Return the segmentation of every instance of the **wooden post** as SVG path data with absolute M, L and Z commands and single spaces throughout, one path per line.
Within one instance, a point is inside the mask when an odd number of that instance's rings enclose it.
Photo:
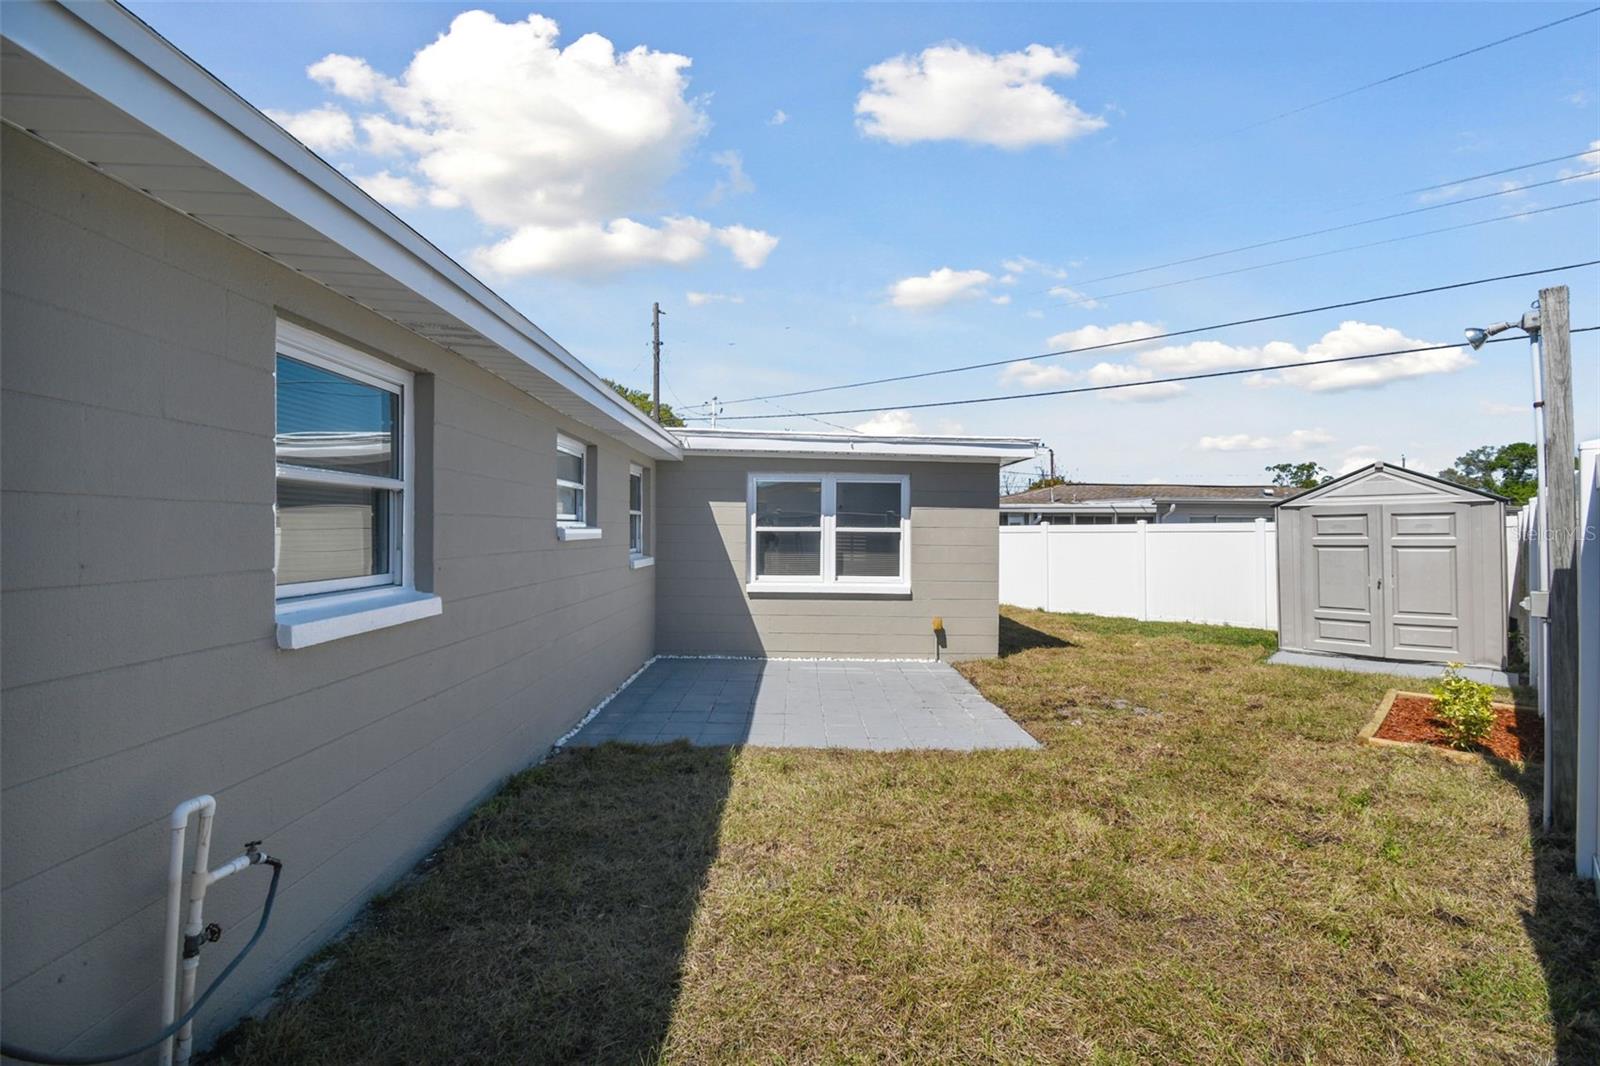
M 1574 469 L 1575 444 L 1571 370 L 1569 292 L 1566 285 L 1541 289 L 1539 309 L 1541 366 L 1544 382 L 1545 447 L 1548 483 L 1540 488 L 1544 495 L 1544 548 L 1549 554 L 1548 640 L 1549 644 L 1548 708 L 1551 744 L 1544 756 L 1548 762 L 1552 828 L 1561 833 L 1572 832 L 1576 820 L 1579 632 L 1576 573 L 1577 502 Z

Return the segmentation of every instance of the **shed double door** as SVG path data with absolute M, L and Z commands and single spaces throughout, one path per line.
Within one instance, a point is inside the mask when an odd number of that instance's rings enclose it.
M 1315 649 L 1342 654 L 1432 662 L 1459 660 L 1469 645 L 1463 600 L 1468 590 L 1465 525 L 1468 508 L 1462 505 L 1413 503 L 1360 506 L 1323 505 L 1308 509 L 1305 525 L 1309 548 L 1301 557 L 1309 572 L 1302 575 L 1303 587 L 1312 590 L 1307 602 L 1309 646 Z

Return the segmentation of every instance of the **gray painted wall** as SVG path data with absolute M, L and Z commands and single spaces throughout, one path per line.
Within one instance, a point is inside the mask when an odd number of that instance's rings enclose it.
M 1211 521 L 1215 516 L 1226 516 L 1230 519 L 1252 521 L 1258 517 L 1274 522 L 1276 509 L 1273 502 L 1239 501 L 1219 500 L 1215 501 L 1199 500 L 1195 501 L 1176 501 L 1170 513 L 1162 513 L 1161 522 L 1183 523 Z
M 207 1040 L 349 919 L 373 893 L 407 870 L 506 775 L 523 767 L 652 653 L 655 570 L 627 568 L 626 497 L 629 453 L 438 347 L 6 127 L 3 134 L 3 504 L 3 896 L 3 1010 L 8 1038 L 51 1049 L 93 1051 L 151 1031 L 157 1018 L 167 813 L 182 798 L 209 791 L 220 800 L 214 855 L 223 860 L 255 836 L 287 861 L 278 906 L 264 943 L 202 1016 Z M 431 394 L 432 426 L 420 416 L 419 569 L 445 601 L 442 616 L 299 651 L 278 651 L 273 638 L 273 372 L 275 307 L 420 372 L 419 401 Z M 561 543 L 554 538 L 554 439 L 558 429 L 597 444 L 603 540 Z M 218 884 L 207 910 L 229 933 L 203 961 L 202 984 L 237 950 L 253 926 L 267 877 L 251 872 Z
M 662 464 L 657 519 L 657 646 L 660 653 L 867 657 L 933 657 L 932 617 L 942 616 L 949 641 L 943 653 L 951 659 L 996 655 L 998 638 L 998 476 L 993 463 L 864 462 L 838 458 L 797 460 L 692 455 L 680 463 Z M 908 598 L 773 595 L 752 597 L 745 592 L 747 561 L 747 477 L 750 472 L 847 472 L 910 474 L 912 595 Z

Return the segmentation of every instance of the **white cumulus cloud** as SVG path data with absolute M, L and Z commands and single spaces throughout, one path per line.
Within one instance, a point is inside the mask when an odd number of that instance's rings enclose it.
M 644 265 L 685 265 L 704 256 L 713 227 L 699 218 L 666 218 L 658 228 L 623 217 L 604 224 L 590 222 L 561 226 L 529 225 L 520 227 L 510 237 L 476 252 L 475 259 L 487 271 L 503 275 L 561 272 L 581 276 L 599 275 Z
M 1577 167 L 1563 169 L 1558 172 L 1558 177 L 1584 181 L 1600 180 L 1600 160 L 1600 140 L 1590 141 L 1590 151 L 1578 157 L 1576 161 Z
M 1274 447 L 1274 439 L 1266 436 L 1252 436 L 1246 433 L 1202 436 L 1197 443 L 1201 451 L 1222 451 L 1227 452 L 1245 450 L 1265 450 Z
M 416 206 L 424 200 L 424 191 L 412 180 L 402 175 L 394 175 L 386 169 L 371 175 L 352 175 L 352 180 L 366 192 L 381 203 L 393 206 Z
M 1029 360 L 1010 364 L 1002 370 L 1000 377 L 1002 384 L 1018 385 L 1027 389 L 1119 386 L 1148 381 L 1157 376 L 1151 370 L 1133 365 L 1102 362 L 1083 370 L 1078 370 Z M 1136 388 L 1113 388 L 1104 393 L 1108 398 L 1121 402 L 1147 402 L 1167 399 L 1182 393 L 1184 388 L 1183 384 L 1163 382 Z
M 707 199 L 713 203 L 720 202 L 724 197 L 753 192 L 756 186 L 744 170 L 742 154 L 738 150 L 730 149 L 713 153 L 710 160 L 724 170 L 724 176 L 717 181 Z
M 779 126 L 784 125 L 789 121 L 790 117 L 783 109 L 776 109 L 768 120 L 768 125 Z
M 1070 286 L 1058 285 L 1049 289 L 1048 294 L 1071 304 L 1090 310 L 1098 309 L 1103 306 L 1103 302 Z
M 1114 386 L 1149 381 L 1156 376 L 1152 371 L 1142 367 L 1101 362 L 1084 373 L 1086 383 L 1093 386 Z M 1180 383 L 1162 382 L 1135 388 L 1120 388 L 1106 393 L 1111 399 L 1123 402 L 1153 402 L 1171 398 L 1184 392 L 1186 387 Z
M 388 161 L 390 177 L 410 181 L 418 190 L 416 201 L 442 207 L 465 206 L 499 238 L 475 253 L 477 261 L 505 274 L 538 272 L 589 275 L 655 264 L 683 264 L 700 258 L 713 242 L 728 248 L 744 267 L 760 267 L 778 238 L 740 225 L 717 228 L 701 220 L 668 214 L 658 219 L 640 216 L 656 209 L 662 188 L 709 127 L 703 99 L 689 96 L 689 57 L 640 46 L 621 51 L 600 34 L 588 33 L 561 47 L 557 22 L 536 14 L 508 23 L 482 10 L 457 15 L 444 33 L 418 51 L 397 77 L 381 72 L 361 57 L 333 54 L 308 67 L 309 76 L 340 97 L 369 106 L 360 121 L 361 148 Z M 724 193 L 748 188 L 738 153 L 721 153 L 717 161 L 728 173 Z
M 984 288 L 992 279 L 988 272 L 981 270 L 955 270 L 949 267 L 940 267 L 926 275 L 903 278 L 891 285 L 889 291 L 890 300 L 893 306 L 904 309 L 918 310 L 935 308 L 959 300 L 976 298 L 984 295 Z
M 779 242 L 779 238 L 767 232 L 738 225 L 731 225 L 717 230 L 715 234 L 716 240 L 728 249 L 738 263 L 745 268 L 753 270 L 761 267 Z
M 336 54 L 329 54 L 306 69 L 311 78 L 339 95 L 361 102 L 374 100 L 382 90 L 391 83 L 360 58 Z
M 918 54 L 893 57 L 868 68 L 863 74 L 869 86 L 859 94 L 855 108 L 858 126 L 865 135 L 901 145 L 924 141 L 959 141 L 1011 149 L 1064 142 L 1103 128 L 1106 120 L 1088 114 L 1046 84 L 1049 79 L 1070 78 L 1078 74 L 1079 65 L 1071 52 L 1034 43 L 1022 50 L 994 55 L 955 42 L 930 47 Z
M 1280 437 L 1242 433 L 1202 436 L 1196 444 L 1201 451 L 1275 450 L 1293 452 L 1299 452 L 1311 447 L 1331 443 L 1335 438 L 1324 430 L 1319 429 L 1296 429 Z
M 298 112 L 267 109 L 266 114 L 305 145 L 316 151 L 334 151 L 349 148 L 355 144 L 355 125 L 350 115 L 340 108 L 332 104 Z
M 853 428 L 864 434 L 883 435 L 915 435 L 922 432 L 910 412 L 903 410 L 894 410 L 878 413 L 866 421 L 856 424 Z
M 1305 348 L 1280 340 L 1257 346 L 1232 345 L 1216 341 L 1199 341 L 1184 345 L 1154 347 L 1137 353 L 1128 364 L 1101 363 L 1083 373 L 1030 360 L 1009 365 L 1000 373 L 1001 381 L 1038 389 L 1076 384 L 1104 385 L 1176 377 L 1222 370 L 1247 370 L 1303 361 L 1314 365 L 1244 375 L 1247 383 L 1258 386 L 1288 386 L 1310 392 L 1329 392 L 1380 387 L 1391 382 L 1461 370 L 1476 363 L 1464 345 L 1390 355 L 1376 353 L 1436 347 L 1433 343 L 1409 337 L 1396 328 L 1353 321 L 1345 322 Z M 1162 381 L 1143 388 L 1120 390 L 1114 398 L 1144 400 L 1167 398 L 1185 390 L 1182 382 Z M 1300 431 L 1306 435 L 1287 444 L 1315 444 L 1317 431 Z M 1330 361 L 1368 354 L 1375 358 L 1337 363 Z M 1155 329 L 1147 323 L 1121 324 Z
M 684 297 L 690 306 L 695 307 L 704 306 L 708 304 L 724 302 L 737 304 L 744 303 L 743 295 L 723 293 L 692 291 L 687 291 Z
M 1112 344 L 1122 345 L 1130 349 L 1140 346 L 1136 343 L 1164 331 L 1161 326 L 1140 320 L 1103 326 L 1090 325 L 1054 334 L 1046 340 L 1046 346 L 1053 349 L 1079 349 Z
M 1273 378 L 1290 386 L 1314 392 L 1337 391 L 1378 387 L 1390 382 L 1443 373 L 1452 373 L 1476 364 L 1470 352 L 1462 345 L 1442 349 L 1326 366 L 1311 366 L 1278 372 Z M 1346 321 L 1300 353 L 1304 360 L 1324 360 L 1371 353 L 1433 346 L 1434 342 L 1408 337 L 1398 329 L 1354 321 Z M 1292 361 L 1273 357 L 1272 362 Z
M 1064 367 L 1027 360 L 1008 365 L 1002 371 L 1000 377 L 1002 384 L 1015 384 L 1028 389 L 1039 389 L 1065 386 L 1078 379 L 1078 374 Z
M 1287 363 L 1330 360 L 1381 352 L 1431 347 L 1436 343 L 1409 337 L 1398 329 L 1350 320 L 1325 334 L 1321 339 L 1303 348 L 1285 341 L 1273 341 L 1257 346 L 1233 345 L 1211 340 L 1147 350 L 1136 357 L 1139 364 L 1168 376 L 1251 368 Z M 1258 385 L 1286 385 L 1312 392 L 1323 392 L 1378 387 L 1393 381 L 1461 370 L 1476 362 L 1463 345 L 1432 351 L 1380 357 L 1369 360 L 1296 368 L 1249 377 L 1250 383 Z

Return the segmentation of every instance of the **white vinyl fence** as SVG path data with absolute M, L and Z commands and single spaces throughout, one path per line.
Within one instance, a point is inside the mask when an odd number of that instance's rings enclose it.
M 1262 518 L 1250 523 L 1194 523 L 1115 525 L 1048 525 L 1000 527 L 999 596 L 1002 603 L 1060 612 L 1078 612 L 1150 620 L 1183 621 L 1277 629 L 1276 527 Z

